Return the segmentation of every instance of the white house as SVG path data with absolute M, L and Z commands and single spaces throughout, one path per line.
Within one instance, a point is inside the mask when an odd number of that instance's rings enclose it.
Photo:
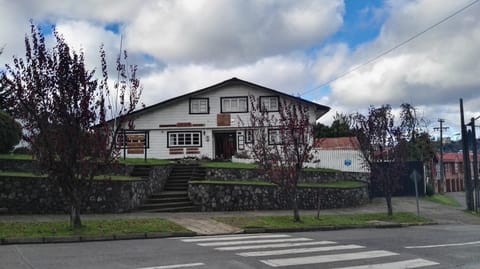
M 173 159 L 188 157 L 205 157 L 213 159 L 230 159 L 235 152 L 245 150 L 249 143 L 253 143 L 253 131 L 248 128 L 251 109 L 249 96 L 254 96 L 261 102 L 262 106 L 273 113 L 278 112 L 280 100 L 291 100 L 300 101 L 310 109 L 310 118 L 313 123 L 330 109 L 329 107 L 286 94 L 275 90 L 236 78 L 232 78 L 217 84 L 167 100 L 134 112 L 134 130 L 129 130 L 125 133 L 127 140 L 123 143 L 127 147 L 121 151 L 122 156 L 142 158 L 146 154 L 148 158 Z

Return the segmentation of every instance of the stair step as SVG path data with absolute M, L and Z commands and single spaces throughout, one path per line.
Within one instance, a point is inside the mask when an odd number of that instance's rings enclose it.
M 157 198 L 151 198 L 147 199 L 146 204 L 166 203 L 175 202 L 190 202 L 188 196 L 177 196 L 175 197 Z
M 186 182 L 168 182 L 167 181 L 166 186 L 188 186 L 188 181 L 184 181 Z
M 194 205 L 189 201 L 185 201 L 187 202 L 175 202 L 165 203 L 145 204 L 140 207 L 140 209 L 153 209 L 157 208 L 159 209 L 164 208 L 181 207 L 190 206 Z
M 185 187 L 166 187 L 165 190 L 170 191 L 185 191 L 189 188 Z
M 165 192 L 157 193 L 153 194 L 148 197 L 154 199 L 159 198 L 175 197 L 182 196 L 188 196 L 188 192 L 186 191 L 163 191 Z
M 174 207 L 168 208 L 156 209 L 142 210 L 142 212 L 152 213 L 159 212 L 189 212 L 198 211 L 198 208 L 195 206 L 187 206 L 183 207 Z

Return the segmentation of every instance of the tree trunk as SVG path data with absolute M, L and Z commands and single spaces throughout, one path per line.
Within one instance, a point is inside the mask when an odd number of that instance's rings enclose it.
M 72 202 L 70 216 L 70 225 L 72 229 L 78 229 L 82 227 L 82 225 L 80 215 L 80 207 L 76 202 Z
M 392 202 L 392 198 L 390 194 L 386 194 L 385 197 L 387 205 L 388 212 L 388 216 L 392 216 L 393 214 Z
M 299 222 L 301 221 L 299 213 L 298 205 L 297 192 L 297 187 L 295 186 L 292 191 L 293 210 L 293 221 L 295 222 Z

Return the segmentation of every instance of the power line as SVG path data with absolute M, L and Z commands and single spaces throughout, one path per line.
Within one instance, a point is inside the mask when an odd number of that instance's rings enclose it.
M 359 65 L 344 72 L 327 81 L 322 84 L 304 92 L 300 95 L 302 96 L 308 93 L 323 87 L 351 73 L 365 66 L 377 61 L 384 56 L 408 43 L 448 20 L 479 2 L 480 0 L 475 0 L 458 10 L 446 17 L 434 24 L 421 31 L 407 39 L 391 48 L 386 50 L 374 57 L 364 62 Z

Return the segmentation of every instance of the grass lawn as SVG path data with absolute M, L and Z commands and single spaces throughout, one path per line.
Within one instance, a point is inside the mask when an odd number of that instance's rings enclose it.
M 124 159 L 122 158 L 118 160 L 121 164 L 134 165 L 167 165 L 171 163 L 171 160 L 155 159 L 147 159 L 146 162 L 144 158 L 128 158 Z
M 433 202 L 449 206 L 456 207 L 460 207 L 461 205 L 459 202 L 452 197 L 447 195 L 441 194 L 435 194 L 432 196 L 426 196 L 422 199 Z
M 34 160 L 33 156 L 32 155 L 22 154 L 0 154 L 0 159 L 4 159 L 21 160 Z
M 257 164 L 246 163 L 224 162 L 203 162 L 202 161 L 201 166 L 209 168 L 224 168 L 229 169 L 227 168 L 238 169 L 254 169 L 259 168 Z M 305 168 L 304 171 L 309 172 L 318 172 L 333 173 L 338 172 L 340 171 L 334 169 L 318 168 Z
M 0 177 L 20 177 L 39 178 L 46 178 L 47 176 L 48 175 L 40 174 L 36 174 L 29 172 L 18 172 L 4 171 L 0 171 Z
M 10 172 L 0 172 L 0 177 L 14 177 L 35 178 L 47 178 L 47 175 L 41 174 L 36 174 L 28 172 L 12 172 L 8 171 Z M 142 180 L 142 178 L 138 177 L 127 176 L 119 175 L 101 175 L 93 177 L 96 180 L 102 180 L 123 181 L 127 181 Z
M 299 183 L 297 187 L 316 188 L 341 188 L 345 189 L 352 188 L 356 188 L 364 186 L 364 183 L 355 181 L 339 181 L 341 182 L 323 183 Z M 198 184 L 209 184 L 232 185 L 243 185 L 264 186 L 276 186 L 276 184 L 270 182 L 264 181 L 231 181 L 205 180 L 203 181 L 192 181 L 189 183 Z
M 242 163 L 226 162 L 203 162 L 202 161 L 201 166 L 209 168 L 226 168 L 245 169 L 255 169 L 259 167 L 255 164 Z
M 189 183 L 198 184 L 209 184 L 228 185 L 244 185 L 263 186 L 276 186 L 276 184 L 270 182 L 262 181 L 230 181 L 212 180 L 205 180 L 201 181 L 192 181 Z
M 4 223 L 0 222 L 0 238 L 31 238 L 63 236 L 72 236 L 115 235 L 138 233 L 176 232 L 190 232 L 185 228 L 166 220 L 165 219 L 126 219 L 110 220 L 88 221 L 83 222 L 84 227 L 80 229 L 74 230 L 70 229 L 68 222 L 46 222 L 24 223 L 19 222 L 13 223 Z
M 325 168 L 304 168 L 303 170 L 307 172 L 316 172 L 333 173 L 340 172 L 340 170 L 331 169 Z
M 216 220 L 240 228 L 275 228 L 280 229 L 297 228 L 332 227 L 330 226 L 341 227 L 360 227 L 379 221 L 397 224 L 406 223 L 426 223 L 431 221 L 422 217 L 418 217 L 412 213 L 402 212 L 397 212 L 392 217 L 388 217 L 385 213 L 358 214 L 342 215 L 321 215 L 319 219 L 314 216 L 308 215 L 301 216 L 301 222 L 295 222 L 292 220 L 292 216 L 262 216 L 228 217 L 220 217 L 214 219 Z
M 298 186 L 300 187 L 319 188 L 340 188 L 344 189 L 353 188 L 357 188 L 361 187 L 365 185 L 366 184 L 361 182 L 355 181 L 337 181 L 339 182 L 323 183 L 299 183 Z

